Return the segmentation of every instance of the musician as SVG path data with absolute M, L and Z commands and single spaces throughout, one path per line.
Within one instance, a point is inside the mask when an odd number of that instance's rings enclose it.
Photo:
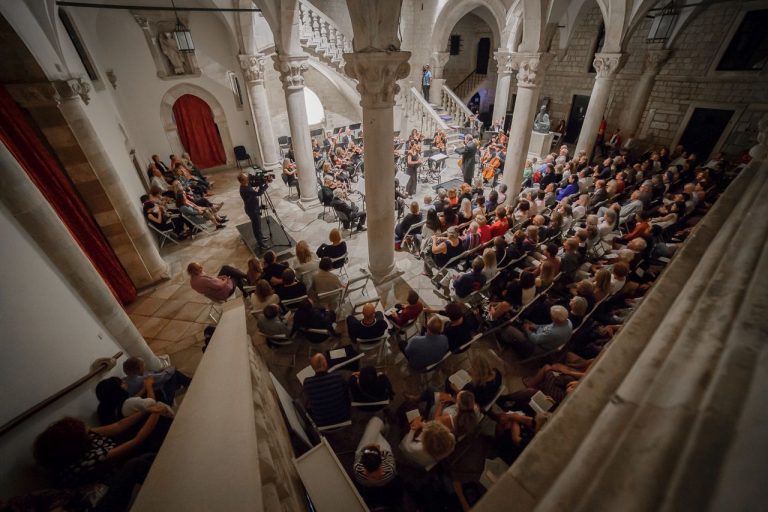
M 297 165 L 289 159 L 285 158 L 282 165 L 282 179 L 286 185 L 295 187 L 300 194 Z
M 341 189 L 335 189 L 333 193 L 333 199 L 330 205 L 338 212 L 345 213 L 349 219 L 348 223 L 344 222 L 344 227 L 348 228 L 357 220 L 357 226 L 356 231 L 367 231 L 364 225 L 366 218 L 366 212 L 360 212 L 356 204 L 346 202 L 343 197 L 344 195 Z
M 314 161 L 317 163 L 322 157 L 323 153 L 323 150 L 317 138 L 312 138 L 312 149 Z
M 456 148 L 456 153 L 461 155 L 462 163 L 461 167 L 462 171 L 463 179 L 465 183 L 472 183 L 472 179 L 474 175 L 475 164 L 476 160 L 477 146 L 471 134 L 466 134 L 464 138 L 464 148 Z
M 245 212 L 251 220 L 252 228 L 256 241 L 260 249 L 268 249 L 267 243 L 268 239 L 262 235 L 260 214 L 261 208 L 260 201 L 260 197 L 265 191 L 268 185 L 266 181 L 258 187 L 253 187 L 249 186 L 249 174 L 241 173 L 238 177 L 240 195 L 244 203 L 244 208 Z
M 408 182 L 406 186 L 406 193 L 410 196 L 414 196 L 416 192 L 416 188 L 418 176 L 418 169 L 423 163 L 419 150 L 420 146 L 417 144 L 412 145 L 407 154 L 406 171 L 409 176 Z
M 487 154 L 490 155 L 483 167 L 482 174 L 483 183 L 493 180 L 492 187 L 496 185 L 498 175 L 501 171 L 502 167 L 502 162 L 500 156 L 501 150 L 495 146 L 492 146 Z
M 323 184 L 320 188 L 319 195 L 320 202 L 324 205 L 330 205 L 333 199 L 333 180 L 332 176 L 325 174 Z

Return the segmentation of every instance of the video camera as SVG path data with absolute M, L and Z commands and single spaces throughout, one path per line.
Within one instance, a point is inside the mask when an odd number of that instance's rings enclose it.
M 275 179 L 276 175 L 272 172 L 264 170 L 254 166 L 252 172 L 248 176 L 248 183 L 250 187 L 259 188 L 265 188 Z

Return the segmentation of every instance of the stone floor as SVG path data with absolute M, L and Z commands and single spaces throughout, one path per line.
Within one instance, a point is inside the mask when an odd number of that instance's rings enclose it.
M 227 227 L 210 234 L 187 240 L 177 245 L 167 243 L 160 251 L 169 264 L 169 279 L 141 292 L 139 298 L 128 307 L 128 313 L 152 349 L 159 355 L 169 355 L 175 366 L 192 373 L 200 359 L 204 328 L 211 323 L 209 316 L 210 301 L 190 289 L 185 269 L 190 261 L 200 261 L 208 273 L 215 273 L 222 265 L 227 264 L 243 269 L 252 254 L 240 239 L 236 226 L 248 220 L 238 194 L 237 169 L 229 169 L 217 173 L 210 178 L 215 182 L 211 201 L 225 201 L 221 212 L 230 218 Z M 278 216 L 291 236 L 297 240 L 306 240 L 313 249 L 327 240 L 328 232 L 337 224 L 320 218 L 321 208 L 301 209 L 279 178 L 273 182 L 268 191 Z M 376 287 L 370 294 L 379 296 L 385 309 L 404 300 L 410 289 L 415 289 L 425 303 L 431 306 L 440 306 L 445 302 L 433 293 L 434 287 L 428 278 L 422 274 L 422 263 L 406 252 L 395 252 L 395 258 L 399 276 Z M 369 232 L 355 233 L 351 236 L 345 233 L 350 255 L 349 276 L 359 275 L 360 267 L 367 266 L 367 239 Z M 461 176 L 455 158 L 450 158 L 441 180 L 446 181 Z M 424 194 L 434 194 L 433 183 L 419 183 L 416 198 L 421 204 Z M 297 368 L 283 374 L 284 378 L 307 364 L 299 358 Z M 519 379 L 512 379 L 507 384 L 508 389 L 520 387 Z M 518 369 L 507 368 L 506 375 L 520 375 Z M 255 323 L 249 318 L 249 332 L 255 332 Z

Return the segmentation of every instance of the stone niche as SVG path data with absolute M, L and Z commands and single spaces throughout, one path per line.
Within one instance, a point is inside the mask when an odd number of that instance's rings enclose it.
M 194 53 L 186 53 L 178 51 L 173 32 L 176 26 L 176 18 L 172 13 L 151 11 L 131 10 L 133 16 L 142 31 L 156 67 L 157 76 L 162 79 L 182 78 L 192 76 L 202 76 Z M 179 13 L 179 18 L 185 26 L 189 28 L 188 16 L 184 13 Z

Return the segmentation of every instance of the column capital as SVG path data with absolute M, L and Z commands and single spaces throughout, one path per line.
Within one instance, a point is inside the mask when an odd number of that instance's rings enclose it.
M 59 103 L 63 101 L 76 99 L 78 96 L 86 104 L 88 104 L 90 100 L 89 93 L 91 89 L 91 84 L 82 77 L 65 80 L 53 81 L 52 84 L 56 92 L 55 100 Z
M 540 87 L 544 73 L 554 57 L 548 53 L 513 53 L 513 69 L 517 70 L 517 86 L 531 88 Z
M 510 75 L 515 71 L 515 63 L 514 58 L 515 54 L 509 51 L 500 49 L 500 50 L 495 51 L 493 56 L 497 63 L 499 75 L 503 74 Z
M 597 78 L 613 78 L 622 66 L 624 54 L 620 53 L 596 53 L 594 58 L 593 65 L 597 73 Z
M 142 15 L 134 14 L 133 16 L 135 20 L 142 30 L 149 30 L 150 28 L 150 23 L 147 17 Z
M 376 51 L 374 52 L 365 52 L 345 53 L 344 57 L 346 62 L 345 71 L 348 75 L 358 81 L 357 88 L 361 95 L 361 105 L 365 108 L 384 108 L 394 106 L 394 97 L 400 91 L 396 81 L 406 77 L 411 69 L 408 60 L 411 56 L 411 52 L 399 51 Z
M 663 65 L 668 59 L 671 56 L 672 50 L 668 49 L 647 49 L 645 55 L 643 72 L 646 74 L 657 75 Z
M 276 54 L 274 57 L 275 65 L 275 69 L 279 72 L 283 86 L 287 90 L 296 90 L 303 89 L 304 85 L 304 73 L 309 69 L 308 62 L 308 57 L 305 55 L 286 55 Z
M 244 73 L 246 82 L 252 83 L 263 84 L 265 76 L 265 56 L 258 54 L 254 55 L 248 54 L 241 54 L 239 57 L 240 65 Z

